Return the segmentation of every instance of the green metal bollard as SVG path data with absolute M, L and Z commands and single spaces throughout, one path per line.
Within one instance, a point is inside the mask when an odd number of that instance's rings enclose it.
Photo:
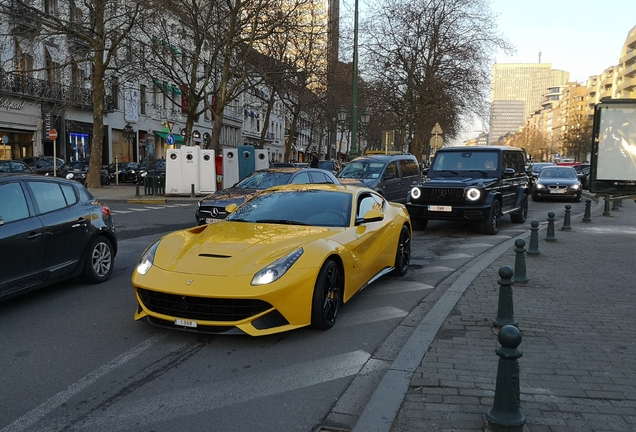
M 499 269 L 499 274 L 500 278 L 498 282 L 500 286 L 498 301 L 498 305 L 497 316 L 493 322 L 495 326 L 502 327 L 508 325 L 517 326 L 517 322 L 514 318 L 513 298 L 512 287 L 514 283 L 513 277 L 514 271 L 510 266 L 504 266 Z
M 607 196 L 605 197 L 604 198 L 605 202 L 604 203 L 604 207 L 603 216 L 611 216 L 610 205 L 609 197 Z
M 195 196 L 195 184 L 191 184 L 191 193 L 190 197 L 194 198 Z
M 619 205 L 619 200 L 615 199 L 612 202 L 612 211 L 616 211 L 620 210 Z
M 522 340 L 522 336 L 520 330 L 514 326 L 508 325 L 500 329 L 498 336 L 498 340 L 501 346 L 494 351 L 499 356 L 495 392 L 493 407 L 487 412 L 486 416 L 488 421 L 497 425 L 507 427 L 519 427 L 525 425 L 525 417 L 520 411 L 520 368 L 518 360 L 524 354 L 518 348 Z
M 591 204 L 592 200 L 590 199 L 586 199 L 585 210 L 583 219 L 583 222 L 591 222 Z
M 515 258 L 514 277 L 513 276 L 514 283 L 526 283 L 530 280 L 527 276 L 526 272 L 525 251 L 526 253 L 525 245 L 526 243 L 524 239 L 517 239 L 515 242 L 515 249 L 516 254 Z
M 571 205 L 567 205 L 566 204 L 565 209 L 564 223 L 562 227 L 562 230 L 570 230 L 572 229 L 571 224 Z
M 548 241 L 555 241 L 557 240 L 555 236 L 555 229 L 554 225 L 555 221 L 555 213 L 553 212 L 549 212 L 548 215 L 548 226 L 545 240 Z
M 531 229 L 530 227 L 531 232 L 529 246 L 527 253 L 529 255 L 539 255 L 540 253 L 538 248 L 539 244 L 538 239 L 539 223 L 536 219 L 531 222 Z

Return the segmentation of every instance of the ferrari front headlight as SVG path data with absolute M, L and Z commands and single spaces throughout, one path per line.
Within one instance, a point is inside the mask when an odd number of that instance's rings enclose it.
M 271 264 L 255 274 L 251 282 L 251 285 L 263 285 L 271 283 L 282 277 L 301 256 L 304 252 L 304 248 L 301 248 L 278 259 Z
M 481 191 L 479 189 L 475 188 L 471 188 L 467 190 L 466 195 L 467 199 L 471 201 L 475 201 L 479 199 L 481 195 Z
M 142 275 L 145 275 L 149 271 L 153 264 L 156 251 L 159 244 L 161 240 L 159 240 L 154 243 L 148 247 L 137 264 L 136 271 Z

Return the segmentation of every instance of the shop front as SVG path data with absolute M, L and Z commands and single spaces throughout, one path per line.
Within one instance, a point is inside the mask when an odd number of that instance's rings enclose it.
M 40 104 L 33 101 L 10 97 L 0 95 L 0 158 L 5 160 L 37 155 L 42 155 L 41 150 L 36 146 L 39 140 L 38 133 L 38 125 L 40 122 Z

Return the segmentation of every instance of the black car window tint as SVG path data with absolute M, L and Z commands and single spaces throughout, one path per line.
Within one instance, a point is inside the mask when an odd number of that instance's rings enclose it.
M 402 159 L 404 160 L 400 160 L 400 167 L 402 171 L 404 177 L 415 176 L 419 175 L 419 169 L 418 165 L 415 160 L 409 159 Z
M 398 172 L 397 163 L 395 162 L 391 162 L 393 163 L 388 164 L 385 171 L 383 176 L 383 180 L 393 179 L 399 177 Z
M 62 190 L 68 206 L 75 204 L 78 200 L 76 195 L 75 190 L 72 186 L 68 185 L 61 185 Z
M 312 172 L 310 173 L 311 183 L 325 184 L 323 183 L 333 183 L 330 179 L 329 177 L 322 173 L 318 172 Z
M 25 196 L 19 183 L 10 183 L 6 184 L 0 185 L 0 216 L 5 224 L 11 222 L 28 218 L 29 214 L 28 208 Z
M 10 172 L 10 168 L 8 163 L 6 162 L 0 162 L 0 172 Z
M 29 182 L 29 186 L 30 186 L 40 213 L 49 213 L 49 212 L 61 209 L 67 206 L 65 197 L 61 189 L 57 183 L 47 182 L 39 182 Z

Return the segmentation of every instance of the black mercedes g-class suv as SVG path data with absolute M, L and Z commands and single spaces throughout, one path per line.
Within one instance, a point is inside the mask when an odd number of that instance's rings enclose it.
M 440 220 L 473 221 L 479 223 L 481 233 L 494 235 L 498 233 L 502 215 L 510 214 L 513 223 L 525 223 L 528 210 L 528 180 L 525 168 L 526 159 L 524 150 L 520 148 L 500 146 L 476 146 L 474 147 L 445 147 L 437 151 L 427 174 L 421 183 L 411 189 L 406 204 L 415 229 L 425 229 L 429 219 Z

